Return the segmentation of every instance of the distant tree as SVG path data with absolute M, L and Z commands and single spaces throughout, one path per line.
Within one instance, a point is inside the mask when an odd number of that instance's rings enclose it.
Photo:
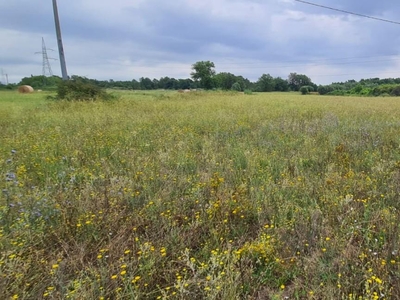
M 155 77 L 152 81 L 153 85 L 153 89 L 159 89 L 160 88 L 159 85 L 159 79 L 158 81 Z
M 163 77 L 159 79 L 159 88 L 163 89 L 167 89 L 171 90 L 174 89 L 178 89 L 178 82 L 175 78 Z
M 260 92 L 270 92 L 275 90 L 275 81 L 273 77 L 269 74 L 263 74 L 258 80 L 256 83 L 256 90 Z
M 351 92 L 355 94 L 357 94 L 361 93 L 362 89 L 363 91 L 363 86 L 361 84 L 357 84 L 354 88 L 352 88 Z
M 400 96 L 400 86 L 395 86 L 391 92 L 391 95 L 394 96 Z
M 236 80 L 239 84 L 240 83 L 242 90 L 243 91 L 247 89 L 251 89 L 251 91 L 254 87 L 254 83 L 252 83 L 249 79 L 245 78 L 242 76 L 236 76 Z
M 159 81 L 159 88 L 162 89 L 167 89 L 167 85 L 170 79 L 169 77 L 161 77 Z
M 236 82 L 232 84 L 231 89 L 231 90 L 238 91 L 242 91 L 242 88 L 239 82 Z
M 288 79 L 288 84 L 292 91 L 299 91 L 299 89 L 303 86 L 312 86 L 314 85 L 309 77 L 306 76 L 306 75 L 294 73 L 290 73 Z
M 194 88 L 194 84 L 193 84 L 194 82 L 190 79 L 178 79 L 177 82 L 177 88 L 180 89 L 190 89 Z
M 288 81 L 281 78 L 282 77 L 278 77 L 274 79 L 275 83 L 275 91 L 287 92 L 289 89 Z
M 325 85 L 327 86 L 320 85 L 319 87 L 318 85 L 317 91 L 320 95 L 324 95 L 328 94 L 328 93 L 333 91 L 333 88 L 329 85 Z
M 215 75 L 214 78 L 215 87 L 218 88 L 225 90 L 229 90 L 236 81 L 237 83 L 237 79 L 235 75 L 231 73 L 223 72 Z
M 168 89 L 179 89 L 179 84 L 178 80 L 174 78 L 170 78 L 170 79 L 167 84 Z
M 213 62 L 207 61 L 199 61 L 192 65 L 192 69 L 193 71 L 191 74 L 192 79 L 200 82 L 200 86 L 205 89 L 210 89 L 214 87 L 213 80 L 213 78 L 215 74 L 215 66 Z
M 15 84 L 4 84 L 0 82 L 0 90 L 11 90 L 16 88 L 18 86 Z
M 19 83 L 19 85 L 29 85 L 33 87 L 35 89 L 39 89 L 56 88 L 57 85 L 62 81 L 60 77 L 56 76 L 52 76 L 46 77 L 42 75 L 35 76 L 31 75 L 31 77 L 24 77 Z
M 140 90 L 140 83 L 136 80 L 134 78 L 131 82 L 131 88 L 134 90 Z
M 146 78 L 143 77 L 139 79 L 140 87 L 140 89 L 145 90 L 152 90 L 153 88 L 153 81 L 149 78 L 146 77 Z

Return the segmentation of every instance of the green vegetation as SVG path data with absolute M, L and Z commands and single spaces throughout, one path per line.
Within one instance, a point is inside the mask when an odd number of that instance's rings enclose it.
M 207 61 L 200 61 L 192 65 L 192 69 L 193 71 L 191 74 L 192 79 L 196 81 L 199 81 L 200 87 L 206 89 L 212 89 L 214 86 L 214 82 L 213 77 L 215 74 L 215 66 L 213 62 Z
M 57 89 L 57 93 L 56 97 L 49 97 L 50 99 L 54 98 L 56 100 L 79 101 L 85 101 L 108 100 L 115 99 L 115 97 L 99 87 L 91 83 L 85 82 L 79 80 L 73 80 L 63 81 L 58 84 Z
M 304 95 L 311 93 L 315 90 L 314 89 L 312 86 L 302 86 L 299 91 L 300 91 L 301 94 Z
M 40 76 L 36 76 L 26 77 L 23 78 L 18 85 L 27 85 L 31 86 L 36 90 L 40 89 L 45 90 L 55 90 L 58 84 L 62 82 L 61 78 L 57 76 L 52 76 L 48 77 L 41 75 Z
M 15 90 L 17 86 L 14 84 L 2 84 L 0 81 L 0 91 L 3 90 Z
M 329 85 L 321 86 L 318 87 L 319 94 L 324 95 L 326 94 L 331 95 L 350 95 L 373 96 L 400 96 L 400 78 L 388 78 L 386 79 L 373 78 L 369 79 L 363 79 L 359 81 L 351 80 L 345 82 L 337 83 L 333 83 Z
M 141 77 L 138 81 L 134 79 L 128 81 L 102 80 L 91 79 L 74 75 L 70 79 L 84 84 L 88 84 L 107 89 L 128 90 L 155 90 L 159 89 L 166 90 L 205 89 L 207 90 L 242 91 L 248 90 L 254 92 L 275 92 L 300 91 L 301 94 L 316 93 L 323 95 L 350 96 L 380 96 L 384 97 L 393 96 L 400 96 L 400 78 L 378 79 L 380 78 L 363 79 L 358 82 L 354 80 L 338 83 L 333 83 L 329 85 L 321 85 L 317 86 L 309 77 L 303 74 L 289 73 L 287 80 L 280 77 L 275 78 L 269 74 L 262 74 L 258 80 L 253 82 L 246 78 L 227 72 L 215 73 L 215 63 L 209 61 L 198 61 L 192 65 L 191 78 L 183 79 L 178 79 L 166 77 L 162 77 L 159 79 L 152 79 L 145 77 Z M 30 85 L 35 89 L 54 91 L 58 89 L 58 85 L 62 82 L 61 78 L 54 76 L 50 77 L 38 76 L 24 77 L 18 85 Z M 12 90 L 18 86 L 13 84 L 7 85 L 0 84 L 0 90 Z
M 304 86 L 311 87 L 316 85 L 314 84 L 313 84 L 311 80 L 308 76 L 301 74 L 294 73 L 290 73 L 288 79 L 288 84 L 291 90 L 294 91 L 300 91 L 300 88 Z
M 400 103 L 396 98 L 346 98 L 279 93 L 245 95 L 230 92 L 162 93 L 122 92 L 120 100 L 109 102 L 46 101 L 42 93 L 23 95 L 3 91 L 1 95 L 0 139 L 0 294 L 6 299 L 280 299 L 372 299 L 397 297 L 400 293 L 399 211 L 400 173 L 399 133 Z

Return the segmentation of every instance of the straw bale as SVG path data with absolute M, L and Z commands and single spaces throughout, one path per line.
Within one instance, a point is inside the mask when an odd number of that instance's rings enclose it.
M 34 90 L 31 86 L 27 85 L 23 85 L 18 88 L 19 93 L 32 93 Z

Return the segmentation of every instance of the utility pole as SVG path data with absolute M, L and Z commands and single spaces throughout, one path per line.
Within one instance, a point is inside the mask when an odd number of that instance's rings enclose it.
M 62 40 L 60 24 L 58 13 L 57 3 L 56 0 L 52 0 L 53 4 L 54 17 L 57 37 L 58 45 L 60 60 L 62 76 L 63 81 L 64 80 L 68 80 L 68 77 L 66 65 L 64 52 Z

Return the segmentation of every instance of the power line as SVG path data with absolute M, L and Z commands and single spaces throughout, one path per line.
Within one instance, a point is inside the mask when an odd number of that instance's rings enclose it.
M 400 56 L 392 54 L 390 55 L 364 56 L 343 57 L 325 58 L 312 59 L 306 58 L 299 60 L 284 60 L 279 63 L 288 64 L 293 64 L 297 66 L 300 62 L 301 65 L 308 64 L 306 65 L 319 63 L 328 64 L 344 64 L 376 62 L 391 61 L 396 61 L 400 59 Z M 259 61 L 251 60 L 247 61 L 245 60 L 235 61 L 227 59 L 223 61 L 213 60 L 216 66 L 229 66 L 233 65 L 237 66 L 241 65 L 248 66 L 255 65 L 259 66 L 263 64 L 275 64 L 271 61 Z M 144 60 L 134 61 L 131 63 L 140 63 L 169 64 L 171 63 L 171 60 L 159 59 L 146 59 Z M 372 61 L 364 61 L 366 62 L 355 61 L 358 59 L 375 59 Z M 348 62 L 333 62 L 336 61 L 341 61 L 345 60 Z M 174 62 L 177 63 L 182 64 L 179 60 Z M 161 68 L 170 68 L 170 66 L 165 66 Z M 190 62 L 186 62 L 184 64 L 193 64 Z M 147 67 L 146 65 L 141 67 Z M 354 61 L 347 61 L 352 60 Z
M 368 75 L 376 75 L 377 73 L 375 72 L 373 73 L 355 73 L 337 74 L 313 74 L 313 76 L 318 77 L 338 77 L 347 76 Z M 386 72 L 381 72 L 378 74 L 399 74 L 400 77 L 400 72 L 396 71 L 398 72 L 384 71 Z M 388 78 L 384 78 L 382 79 L 386 79 Z
M 243 65 L 239 66 L 241 64 L 231 64 L 231 66 L 238 66 L 237 68 L 267 68 L 271 69 L 290 68 L 302 66 L 310 66 L 331 65 L 342 65 L 361 64 L 365 64 L 381 62 L 387 62 L 400 61 L 400 59 L 391 59 L 389 60 L 381 60 L 365 61 L 361 61 L 339 62 L 334 62 L 336 63 L 328 62 L 319 62 L 321 63 L 312 62 L 308 63 L 304 62 L 300 64 L 286 65 L 267 65 L 270 63 L 265 63 L 263 66 L 261 62 L 255 66 L 247 66 Z
M 229 63 L 214 63 L 217 67 L 241 69 L 271 69 L 292 68 L 318 66 L 324 65 L 324 66 L 347 65 L 375 64 L 382 62 L 395 62 L 400 61 L 400 58 L 395 58 L 391 59 L 383 59 L 363 61 L 356 61 L 336 62 L 332 62 L 320 60 L 320 61 L 316 60 L 307 62 L 308 61 L 298 61 L 297 63 L 287 64 L 276 64 L 272 62 L 265 62 L 239 63 L 241 62 L 233 63 L 235 62 Z M 154 66 L 158 69 L 170 69 L 175 67 L 167 66 Z M 143 68 L 149 68 L 145 65 L 140 66 L 134 66 L 138 69 Z M 290 63 L 289 61 L 285 63 Z
M 346 57 L 338 58 L 340 57 L 332 58 L 325 58 L 313 59 L 305 58 L 301 60 L 287 60 L 283 62 L 286 63 L 303 63 L 301 64 L 308 63 L 328 63 L 331 61 L 349 60 L 364 59 L 372 59 L 385 58 L 389 58 L 393 57 L 393 60 L 397 60 L 399 56 L 397 55 L 380 55 L 378 56 L 366 56 L 350 57 Z M 230 64 L 241 65 L 250 65 L 255 64 L 257 65 L 265 63 L 270 63 L 272 62 L 260 61 L 251 61 L 245 62 L 247 61 L 237 62 L 228 62 L 230 61 L 218 62 L 218 61 L 214 63 L 220 65 Z
M 389 20 L 381 18 L 371 16 L 358 13 L 356 13 L 344 10 L 334 8 L 306 1 L 300 0 L 295 0 L 293 1 L 299 2 L 310 5 L 327 9 L 339 12 L 345 13 L 362 17 L 376 20 L 393 24 L 400 25 L 400 22 L 394 21 Z

